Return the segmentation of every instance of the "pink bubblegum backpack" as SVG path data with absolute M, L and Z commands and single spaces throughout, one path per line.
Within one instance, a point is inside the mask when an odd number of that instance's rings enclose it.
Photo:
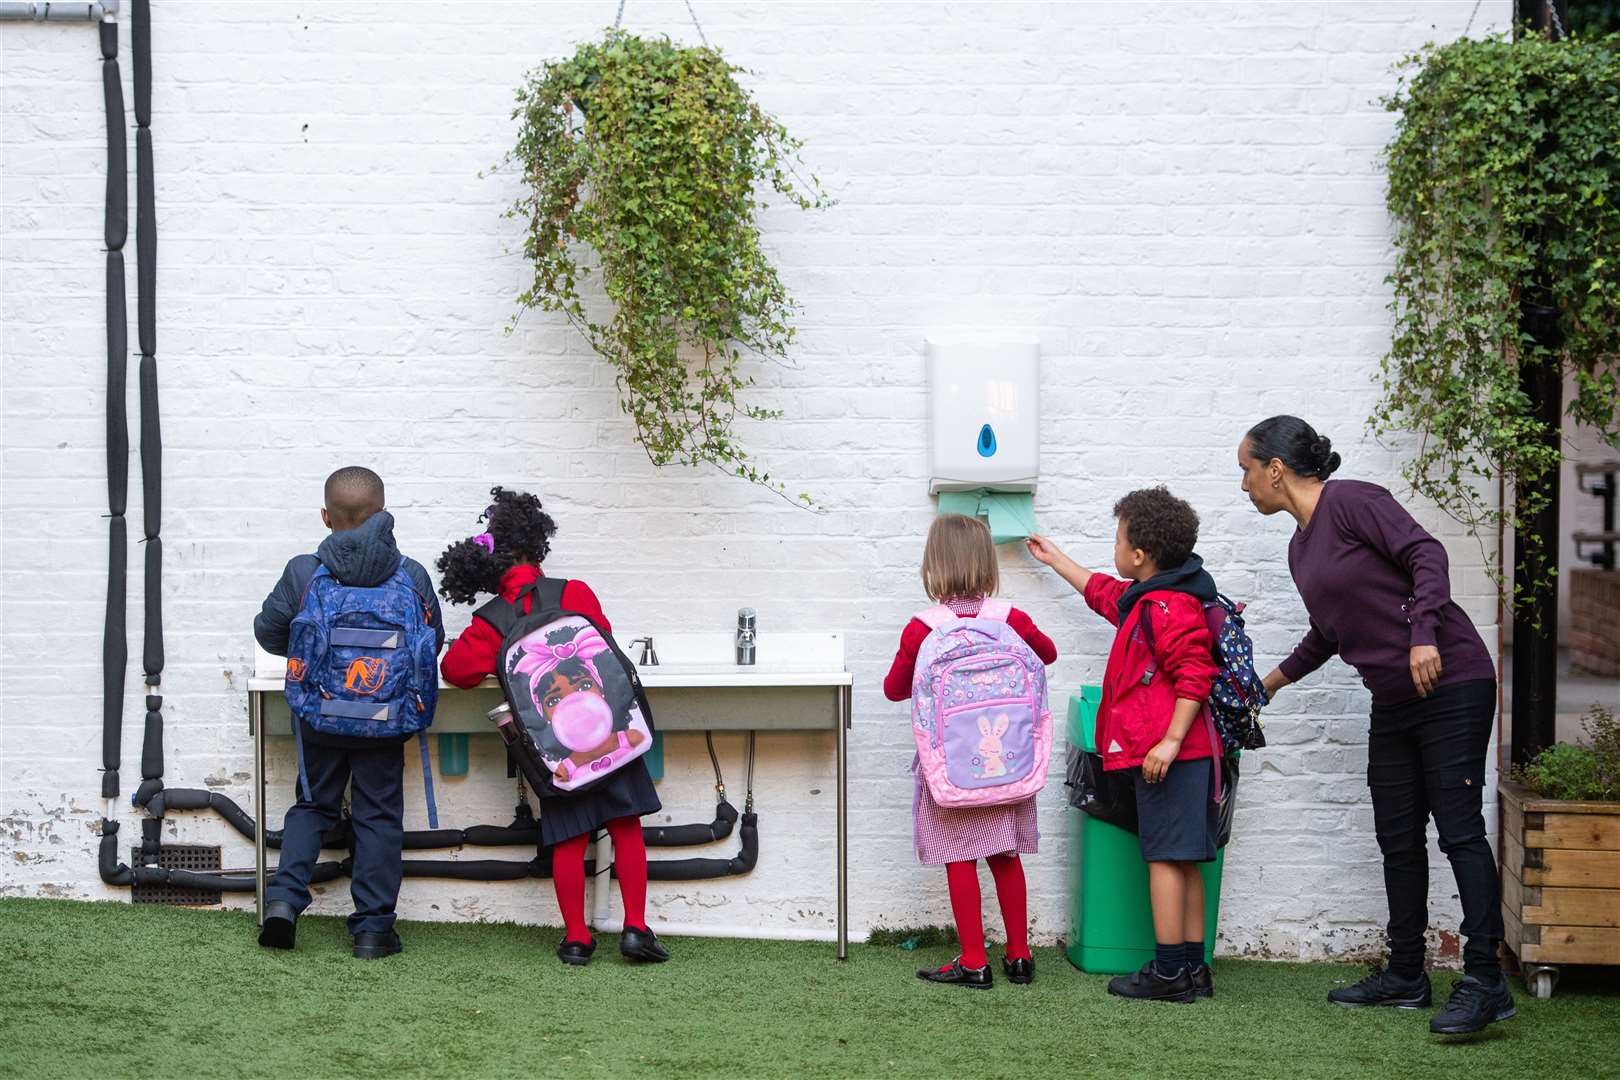
M 943 604 L 927 609 L 916 616 L 932 630 L 918 652 L 912 691 L 913 727 L 920 770 L 937 805 L 954 808 L 998 805 L 1027 799 L 1044 787 L 1052 740 L 1052 720 L 1047 704 L 1045 666 L 1006 620 L 1011 608 L 1005 601 L 987 597 L 976 617 L 959 617 Z

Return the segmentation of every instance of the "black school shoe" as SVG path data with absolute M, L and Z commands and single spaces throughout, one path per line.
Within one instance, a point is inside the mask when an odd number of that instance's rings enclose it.
M 1430 1030 L 1432 1034 L 1449 1035 L 1471 1034 L 1482 1030 L 1489 1024 L 1509 1019 L 1516 1015 L 1516 1006 L 1505 980 L 1500 977 L 1494 985 L 1485 983 L 1471 975 L 1464 975 L 1456 984 L 1444 1008 L 1430 1020 Z
M 398 934 L 392 930 L 384 932 L 362 932 L 354 935 L 353 956 L 359 959 L 378 959 L 400 953 L 403 947 Z
M 258 943 L 265 947 L 290 950 L 294 948 L 295 944 L 297 913 L 289 903 L 282 901 L 271 901 L 265 905 L 264 918 L 258 938 Z
M 964 968 L 959 955 L 950 964 L 937 968 L 926 968 L 918 969 L 916 974 L 919 979 L 935 983 L 950 985 L 958 985 L 975 989 L 990 989 L 993 985 L 993 977 L 989 963 L 979 968 Z
M 1188 1003 L 1194 1000 L 1196 992 L 1190 973 L 1184 968 L 1171 978 L 1166 978 L 1156 972 L 1154 961 L 1149 961 L 1141 970 L 1127 975 L 1117 976 L 1109 981 L 1107 989 L 1110 994 L 1131 999 Z
M 564 939 L 556 948 L 557 957 L 566 965 L 573 966 L 584 966 L 589 963 L 596 947 L 594 940 L 590 942 L 580 942 Z
M 1025 985 L 1032 983 L 1034 979 L 1034 963 L 1033 958 L 1010 959 L 1004 956 L 1003 961 L 1003 969 L 1005 975 L 1011 983 Z
M 1327 996 L 1332 1004 L 1349 1007 L 1383 1006 L 1410 1009 L 1429 1007 L 1432 1003 L 1432 991 L 1427 975 L 1420 972 L 1416 978 L 1408 979 L 1393 972 L 1386 966 L 1373 966 L 1368 975 L 1356 984 L 1331 990 Z
M 1212 970 L 1209 965 L 1200 963 L 1196 968 L 1188 970 L 1194 988 L 1196 998 L 1212 999 L 1214 995 Z
M 671 957 L 651 929 L 625 926 L 620 937 L 619 950 L 624 957 L 633 961 L 649 963 L 663 963 Z

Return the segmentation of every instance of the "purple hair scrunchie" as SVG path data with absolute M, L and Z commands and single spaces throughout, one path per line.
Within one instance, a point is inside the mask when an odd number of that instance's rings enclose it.
M 495 548 L 495 541 L 493 537 L 490 533 L 486 532 L 470 538 L 472 542 L 482 547 L 491 554 L 494 554 Z

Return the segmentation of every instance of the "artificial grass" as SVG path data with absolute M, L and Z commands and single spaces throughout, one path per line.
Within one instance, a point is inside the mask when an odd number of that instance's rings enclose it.
M 671 938 L 671 964 L 631 968 L 605 936 L 590 967 L 565 970 L 552 955 L 560 931 L 503 924 L 401 923 L 406 952 L 382 961 L 353 961 L 341 919 L 305 918 L 293 953 L 259 949 L 250 913 L 0 898 L 0 1076 L 452 1076 L 863 1077 L 872 1076 L 1073 1077 L 1195 1076 L 1321 1078 L 1464 1075 L 1469 1078 L 1620 1077 L 1620 981 L 1613 968 L 1566 980 L 1549 1002 L 1518 991 L 1519 1016 L 1462 1045 L 1429 1037 L 1426 1012 L 1338 1009 L 1324 1002 L 1328 987 L 1360 977 L 1360 967 L 1218 960 L 1216 999 L 1187 1006 L 1126 1002 L 1104 994 L 1105 977 L 1078 973 L 1053 949 L 1038 950 L 1038 981 L 1025 988 L 999 981 L 989 993 L 923 984 L 911 974 L 918 963 L 947 961 L 951 951 L 855 946 L 842 964 L 827 944 Z M 1451 975 L 1436 977 L 1437 998 L 1450 988 Z

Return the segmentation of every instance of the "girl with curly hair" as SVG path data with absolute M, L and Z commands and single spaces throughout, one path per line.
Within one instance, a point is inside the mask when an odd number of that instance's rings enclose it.
M 539 794 L 541 843 L 552 848 L 553 880 L 566 931 L 556 953 L 566 965 L 584 966 L 596 947 L 585 917 L 585 855 L 595 830 L 605 828 L 612 840 L 615 867 L 624 906 L 624 926 L 619 952 L 634 961 L 663 962 L 669 955 L 645 922 L 647 863 L 640 818 L 662 808 L 645 764 L 638 758 L 617 769 L 597 784 L 571 796 Z M 454 603 L 471 603 L 481 594 L 500 596 L 529 614 L 534 593 L 524 591 L 539 580 L 556 526 L 535 495 L 494 487 L 491 503 L 480 517 L 485 531 L 449 546 L 437 561 L 443 597 Z M 446 682 L 459 687 L 471 688 L 496 671 L 502 642 L 500 631 L 476 613 L 467 630 L 448 649 L 440 666 Z M 559 662 L 548 675 L 559 688 L 566 682 L 569 694 L 613 695 L 614 685 L 605 685 L 592 664 Z M 586 616 L 609 634 L 612 628 L 592 590 L 583 581 L 570 579 L 562 591 L 562 609 Z

